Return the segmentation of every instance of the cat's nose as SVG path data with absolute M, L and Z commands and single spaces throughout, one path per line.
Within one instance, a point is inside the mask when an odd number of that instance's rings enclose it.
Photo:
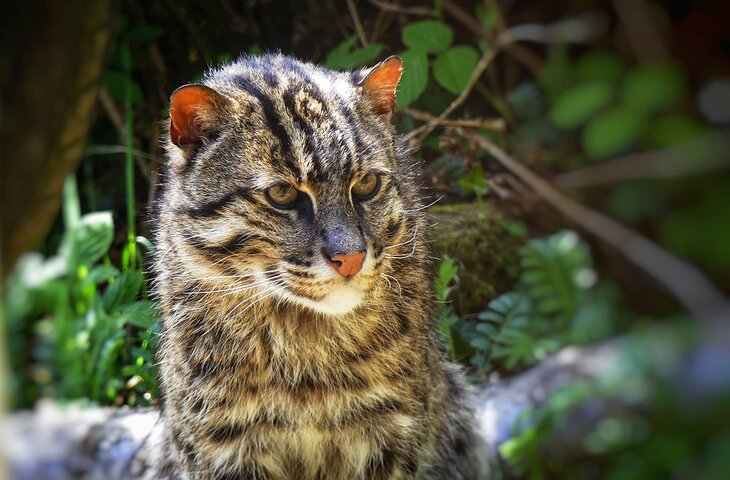
M 323 254 L 333 268 L 344 277 L 350 277 L 356 275 L 361 270 L 365 257 L 365 252 L 358 252 L 352 253 L 331 255 L 323 248 Z

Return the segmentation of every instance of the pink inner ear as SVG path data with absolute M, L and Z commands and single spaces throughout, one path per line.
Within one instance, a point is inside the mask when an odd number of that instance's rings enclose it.
M 196 119 L 200 112 L 212 109 L 216 94 L 211 88 L 200 85 L 188 85 L 180 88 L 173 93 L 171 97 L 170 114 L 171 119 L 170 136 L 172 143 L 179 146 L 199 143 L 203 134 L 200 124 Z
M 402 71 L 402 60 L 397 57 L 390 57 L 375 67 L 365 80 L 363 84 L 363 90 L 370 96 L 374 103 L 378 113 L 385 114 L 394 112 L 396 103 L 395 98 L 397 85 L 401 77 Z

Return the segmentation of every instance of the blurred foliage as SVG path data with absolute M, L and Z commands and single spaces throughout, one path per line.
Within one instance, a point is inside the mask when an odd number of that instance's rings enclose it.
M 572 231 L 561 231 L 544 238 L 529 239 L 519 251 L 519 277 L 513 289 L 492 299 L 476 319 L 457 318 L 447 306 L 439 307 L 442 331 L 452 347 L 459 345 L 458 349 L 452 348 L 452 355 L 457 359 L 469 358 L 471 364 L 484 374 L 496 370 L 514 372 L 539 362 L 565 345 L 591 343 L 608 337 L 618 331 L 619 327 L 628 323 L 618 287 L 608 280 L 598 280 L 587 245 Z M 443 300 L 451 292 L 446 279 L 458 276 L 453 260 L 447 258 L 441 263 L 436 283 L 437 298 Z M 461 341 L 453 340 L 457 335 Z
M 675 320 L 664 327 L 638 330 L 620 352 L 620 359 L 605 377 L 572 384 L 556 392 L 539 408 L 526 410 L 514 426 L 514 436 L 500 447 L 500 452 L 509 464 L 509 475 L 534 479 L 545 478 L 604 478 L 609 479 L 676 478 L 723 479 L 730 468 L 730 421 L 723 412 L 730 397 L 730 392 L 725 388 L 705 390 L 703 394 L 686 388 L 693 380 L 685 378 L 678 382 L 676 378 L 688 373 L 678 371 L 678 360 L 696 343 L 696 333 L 686 323 Z M 568 422 L 577 418 L 590 419 L 584 432 L 570 431 Z M 703 408 L 687 408 L 687 402 Z M 558 460 L 560 453 L 571 461 Z
M 200 78 L 205 69 L 244 55 L 279 49 L 337 69 L 360 68 L 397 53 L 405 62 L 397 96 L 398 126 L 404 134 L 423 122 L 417 115 L 439 115 L 464 90 L 481 56 L 491 48 L 505 24 L 556 21 L 571 13 L 598 10 L 612 19 L 611 27 L 591 43 L 575 47 L 555 41 L 531 47 L 527 58 L 510 49 L 501 52 L 451 118 L 504 118 L 507 131 L 480 130 L 539 173 L 552 178 L 606 164 L 627 154 L 672 149 L 686 172 L 671 178 L 653 175 L 574 187 L 573 194 L 585 204 L 614 217 L 704 268 L 723 289 L 730 290 L 730 223 L 722 207 L 730 192 L 726 158 L 723 171 L 711 172 L 696 167 L 726 151 L 698 143 L 709 133 L 724 139 L 727 131 L 704 120 L 695 100 L 709 74 L 686 56 L 651 62 L 637 61 L 619 19 L 608 4 L 572 1 L 558 8 L 541 2 L 457 2 L 472 23 L 462 21 L 440 2 L 424 2 L 437 13 L 433 18 L 383 12 L 372 3 L 356 2 L 365 30 L 373 33 L 366 45 L 359 40 L 346 8 L 338 2 L 223 2 L 214 6 L 202 0 L 181 3 L 156 0 L 122 2 L 116 30 L 117 40 L 104 81 L 104 105 L 94 126 L 79 173 L 65 185 L 63 212 L 41 250 L 23 257 L 4 287 L 3 313 L 11 360 L 14 407 L 29 407 L 43 395 L 65 400 L 88 399 L 101 404 L 147 405 L 156 402 L 154 353 L 158 332 L 157 313 L 147 293 L 143 251 L 150 248 L 143 206 L 155 197 L 164 158 L 159 143 L 169 95 L 178 86 Z M 565 346 L 595 342 L 621 333 L 638 337 L 618 382 L 574 385 L 552 396 L 539 411 L 525 412 L 513 438 L 501 450 L 513 477 L 546 478 L 718 478 L 729 469 L 730 439 L 722 429 L 720 399 L 707 400 L 705 409 L 687 408 L 682 395 L 644 366 L 659 340 L 637 335 L 637 325 L 666 323 L 675 306 L 660 292 L 650 301 L 636 274 L 590 239 L 581 239 L 573 226 L 543 213 L 538 202 L 523 193 L 490 157 L 448 128 L 428 136 L 415 154 L 425 165 L 426 191 L 443 204 L 500 200 L 501 215 L 472 224 L 460 223 L 452 241 L 471 242 L 471 257 L 446 256 L 437 263 L 435 282 L 437 323 L 451 357 L 465 363 L 476 380 L 515 375 Z M 580 458 L 545 457 L 545 452 L 570 414 L 605 398 L 607 403 L 639 389 L 652 398 L 643 415 L 603 413 L 583 436 Z M 499 269 L 500 286 L 466 268 L 484 256 L 484 248 L 505 252 L 489 268 Z M 686 36 L 685 7 L 655 5 L 674 34 Z M 653 302 L 663 306 L 659 313 L 650 309 Z M 486 233 L 497 227 L 508 235 Z
M 38 253 L 28 253 L 20 259 L 5 287 L 4 315 L 12 364 L 12 390 L 16 408 L 32 406 L 39 397 L 48 396 L 64 400 L 87 399 L 104 404 L 149 405 L 156 394 L 156 372 L 154 354 L 159 332 L 156 308 L 145 296 L 145 274 L 139 266 L 121 271 L 111 264 L 107 252 L 113 241 L 114 226 L 110 212 L 98 212 L 81 215 L 75 179 L 69 177 L 64 188 L 63 216 L 65 229 L 58 252 L 46 258 Z

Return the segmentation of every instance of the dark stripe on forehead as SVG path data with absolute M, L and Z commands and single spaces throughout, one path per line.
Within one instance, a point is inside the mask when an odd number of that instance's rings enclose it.
M 273 88 L 277 86 L 279 82 L 278 78 L 274 70 L 273 71 L 273 66 L 269 64 L 270 65 L 264 65 L 263 77 L 268 86 Z
M 352 111 L 344 102 L 340 102 L 341 111 L 346 120 L 347 125 L 352 135 L 355 146 L 354 158 L 358 169 L 362 169 L 363 157 L 366 153 L 369 147 L 364 144 L 359 128 L 359 124 Z
M 238 75 L 233 79 L 236 85 L 259 102 L 261 106 L 270 131 L 272 132 L 279 142 L 281 147 L 281 155 L 284 161 L 286 167 L 290 169 L 295 176 L 299 177 L 301 174 L 296 164 L 291 157 L 291 140 L 280 120 L 277 114 L 277 111 L 271 99 L 267 96 L 254 84 L 242 75 Z
M 323 111 L 321 114 L 323 117 L 328 115 L 328 110 L 323 98 L 315 88 L 311 85 L 293 84 L 283 93 L 284 102 L 288 112 L 294 120 L 298 128 L 304 132 L 307 151 L 311 154 L 314 167 L 312 174 L 313 180 L 322 181 L 325 177 L 325 172 L 321 157 L 320 157 L 315 139 L 318 133 L 309 121 L 303 117 L 297 104 L 296 96 L 301 93 L 319 103 Z

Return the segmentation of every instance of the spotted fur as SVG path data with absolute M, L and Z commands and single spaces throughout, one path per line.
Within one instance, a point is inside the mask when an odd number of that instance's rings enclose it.
M 199 479 L 471 479 L 485 476 L 477 454 L 480 446 L 471 430 L 470 392 L 459 370 L 442 359 L 433 316 L 429 253 L 424 236 L 427 227 L 416 164 L 373 96 L 362 88 L 369 71 L 335 72 L 279 54 L 245 58 L 209 73 L 201 83 L 218 93 L 209 109 L 199 111 L 195 119 L 202 135 L 198 143 L 179 145 L 167 142 L 170 169 L 158 204 L 156 290 L 164 319 L 159 354 L 163 415 L 167 430 L 167 460 L 158 473 L 159 477 Z M 367 253 L 361 272 L 347 280 L 337 274 L 321 253 L 324 240 L 362 241 Z M 295 209 L 278 209 L 266 198 L 266 189 L 280 183 L 292 184 L 303 193 Z M 372 199 L 360 201 L 350 195 L 353 183 L 371 171 L 381 176 L 381 187 Z

